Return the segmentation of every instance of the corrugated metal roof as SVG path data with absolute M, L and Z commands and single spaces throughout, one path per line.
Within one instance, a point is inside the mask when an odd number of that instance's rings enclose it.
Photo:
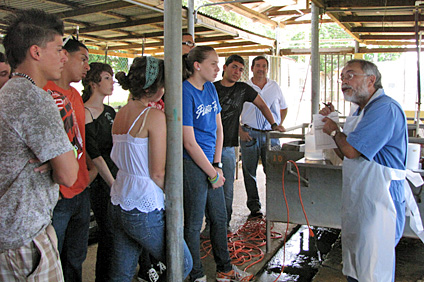
M 4 19 L 6 15 L 13 11 L 22 9 L 37 8 L 60 16 L 65 22 L 66 33 L 75 33 L 79 27 L 79 36 L 89 46 L 95 46 L 102 53 L 107 46 L 110 50 L 127 51 L 132 54 L 141 52 L 144 44 L 146 54 L 159 55 L 163 54 L 163 1 L 157 0 L 137 0 L 142 6 L 119 0 L 63 0 L 55 1 L 33 0 L 29 1 L 7 0 L 0 3 L 0 33 L 4 30 Z M 333 21 L 337 23 L 356 40 L 364 46 L 368 44 L 388 45 L 394 47 L 401 45 L 408 46 L 414 46 L 418 32 L 422 30 L 421 2 L 394 0 L 389 1 L 375 0 L 311 0 L 314 4 L 321 8 L 321 12 L 328 17 L 323 22 Z M 243 55 L 270 54 L 274 52 L 276 44 L 274 39 L 223 22 L 205 15 L 199 12 L 196 27 L 196 39 L 199 45 L 212 45 L 220 55 L 235 53 Z M 232 11 L 248 18 L 254 23 L 258 22 L 273 28 L 294 24 L 309 24 L 308 16 L 311 12 L 308 0 L 282 0 L 272 5 L 266 1 L 238 0 L 223 4 L 219 4 L 227 11 Z M 187 23 L 184 17 L 186 10 L 182 8 L 183 28 Z M 210 2 L 224 2 L 221 0 L 210 0 Z

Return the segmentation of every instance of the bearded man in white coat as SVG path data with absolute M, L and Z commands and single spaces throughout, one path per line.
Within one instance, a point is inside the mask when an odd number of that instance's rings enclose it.
M 364 282 L 383 282 L 394 281 L 395 259 L 395 248 L 403 233 L 405 221 L 405 169 L 408 141 L 406 117 L 399 103 L 385 94 L 381 82 L 381 75 L 377 67 L 373 63 L 363 60 L 350 60 L 342 70 L 340 81 L 345 100 L 354 103 L 359 106 L 352 116 L 348 117 L 342 132 L 337 124 L 328 118 L 324 118 L 325 123 L 323 131 L 333 138 L 337 146 L 336 153 L 343 158 L 342 229 L 343 272 L 349 282 L 359 281 Z M 323 115 L 328 115 L 335 108 L 331 105 L 319 111 Z

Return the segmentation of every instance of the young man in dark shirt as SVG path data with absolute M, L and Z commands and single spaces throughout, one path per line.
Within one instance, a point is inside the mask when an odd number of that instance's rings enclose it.
M 284 132 L 285 128 L 276 124 L 270 110 L 261 97 L 252 87 L 243 82 L 238 82 L 244 70 L 244 59 L 238 55 L 231 55 L 227 59 L 223 68 L 223 79 L 214 83 L 218 94 L 220 104 L 222 108 L 221 114 L 224 136 L 224 140 L 222 154 L 222 164 L 218 163 L 212 165 L 222 168 L 225 179 L 224 190 L 227 213 L 227 226 L 229 226 L 232 212 L 234 176 L 236 162 L 235 149 L 238 145 L 240 118 L 241 113 L 245 102 L 250 102 L 257 106 L 272 126 L 272 130 Z

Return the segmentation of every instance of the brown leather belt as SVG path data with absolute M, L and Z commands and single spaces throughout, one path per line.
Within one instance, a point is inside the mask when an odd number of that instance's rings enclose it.
M 262 130 L 251 127 L 245 124 L 243 124 L 242 127 L 246 127 L 245 128 L 260 132 L 267 133 L 265 132 L 269 132 L 272 130 Z

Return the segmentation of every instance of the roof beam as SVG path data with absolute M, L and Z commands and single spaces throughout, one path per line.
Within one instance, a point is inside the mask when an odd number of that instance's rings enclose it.
M 237 27 L 232 26 L 202 15 L 198 13 L 198 22 L 197 24 L 208 27 L 208 28 L 220 31 L 242 39 L 255 42 L 262 45 L 275 46 L 276 40 L 271 38 L 245 31 Z
M 389 40 L 391 41 L 385 40 L 387 41 L 374 40 L 376 41 L 371 40 L 367 40 L 363 42 L 367 45 L 371 45 L 390 46 L 407 46 L 411 45 L 416 46 L 416 41 L 395 41 Z
M 357 53 L 386 53 L 409 52 L 416 52 L 416 48 L 409 47 L 403 48 L 396 47 L 394 48 L 374 48 L 360 47 Z M 349 47 L 347 48 L 319 48 L 319 55 L 328 54 L 354 54 L 354 47 Z M 292 55 L 311 55 L 311 49 L 307 48 L 305 49 L 280 49 L 280 55 L 282 56 L 287 55 L 285 56 Z
M 268 16 L 302 16 L 305 14 L 309 14 L 311 13 L 311 9 L 302 9 L 298 10 L 294 10 L 276 11 L 272 11 L 266 12 L 264 13 Z
M 415 27 L 352 27 L 351 32 L 358 33 L 415 33 Z M 420 26 L 419 29 L 420 31 L 424 30 L 424 27 Z
M 357 35 L 353 33 L 352 32 L 348 27 L 339 21 L 339 16 L 336 15 L 332 13 L 327 13 L 328 16 L 336 23 L 347 33 L 353 38 L 357 41 L 360 42 L 362 42 L 361 41 Z
M 406 35 L 408 34 L 400 35 L 389 35 L 376 34 L 372 35 L 359 35 L 360 39 L 365 40 L 415 40 L 415 35 Z
M 234 52 L 218 52 L 218 55 L 221 57 L 227 57 L 231 55 L 236 54 L 242 56 L 253 56 L 268 55 L 272 55 L 272 51 L 262 51 L 258 52 L 250 51 L 238 50 L 234 50 Z
M 140 25 L 153 24 L 161 22 L 163 22 L 163 16 L 158 16 L 156 17 L 155 17 L 143 19 L 131 21 L 128 21 L 120 23 L 111 24 L 94 26 L 90 27 L 83 28 L 78 31 L 81 33 L 86 33 L 116 29 L 128 27 L 138 26 Z
M 115 1 L 117 2 L 113 2 L 104 4 L 90 6 L 83 8 L 77 9 L 73 9 L 68 11 L 56 13 L 54 14 L 62 19 L 64 19 L 83 15 L 102 12 L 106 12 L 110 10 L 112 10 L 129 7 L 130 6 L 135 6 L 132 4 L 127 2 L 119 1 Z
M 413 6 L 415 1 L 395 0 L 386 1 L 378 0 L 354 0 L 356 1 L 348 0 L 326 0 L 324 4 L 328 7 L 335 7 L 344 8 L 346 7 L 351 8 L 356 7 L 354 8 L 375 7 L 380 7 L 384 6 L 388 7 L 399 6 Z
M 240 42 L 222 43 L 223 42 L 215 43 L 210 43 L 213 42 L 226 40 L 233 39 L 231 36 L 220 36 L 218 37 L 209 37 L 201 38 L 196 40 L 196 43 L 209 43 L 208 45 L 215 48 L 231 47 L 238 46 L 250 45 L 254 45 L 258 48 L 256 43 L 255 42 L 247 41 Z M 123 50 L 132 49 L 143 48 L 143 44 L 138 44 L 133 43 L 135 44 L 121 45 L 117 46 L 109 47 L 109 50 Z M 158 47 L 163 46 L 163 42 L 162 40 L 159 42 L 149 43 L 145 43 L 144 46 L 145 48 L 154 47 Z M 263 48 L 269 48 L 271 47 L 267 46 Z
M 287 21 L 283 21 L 282 23 L 285 25 L 293 25 L 306 24 L 310 24 L 311 22 L 311 20 L 306 20 L 298 21 L 294 20 L 291 20 Z M 330 19 L 323 19 L 318 21 L 320 22 L 318 23 L 333 23 L 334 21 Z
M 260 46 L 255 45 L 255 46 L 238 47 L 230 48 L 221 48 L 217 46 L 214 46 L 215 50 L 222 52 L 240 51 L 249 51 L 266 50 L 270 50 L 270 48 L 266 48 L 266 46 Z
M 233 3 L 231 4 L 226 4 L 224 5 L 236 13 L 251 19 L 255 18 L 261 23 L 271 27 L 274 28 L 278 26 L 277 22 L 270 19 L 265 15 L 248 8 L 240 3 Z M 220 3 L 223 1 L 221 0 L 209 0 L 211 2 L 216 3 Z M 260 2 L 262 1 L 257 1 Z
M 384 16 L 342 16 L 339 18 L 340 22 L 345 23 L 379 23 L 400 22 L 407 22 L 414 23 L 415 19 L 414 15 L 397 15 L 389 16 L 391 15 L 388 15 Z M 424 15 L 419 15 L 419 21 L 424 21 Z
M 108 37 L 104 37 L 105 40 L 112 41 L 121 41 L 133 39 L 150 38 L 164 37 L 164 32 L 162 31 L 158 31 L 160 32 L 141 33 L 137 34 L 133 33 L 132 35 L 122 36 Z M 211 29 L 204 27 L 195 27 L 195 32 L 198 33 L 204 32 L 211 31 Z M 187 32 L 187 29 L 183 29 L 181 33 Z

